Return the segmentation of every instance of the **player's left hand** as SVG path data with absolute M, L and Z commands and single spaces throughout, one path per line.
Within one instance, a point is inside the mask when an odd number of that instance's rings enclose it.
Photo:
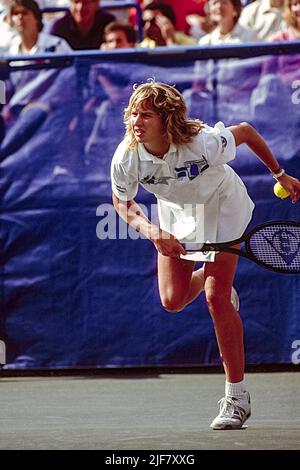
M 285 174 L 278 178 L 278 182 L 279 181 L 281 186 L 289 192 L 291 197 L 292 203 L 296 203 L 298 200 L 300 196 L 300 182 L 298 179 L 291 176 L 285 173 Z

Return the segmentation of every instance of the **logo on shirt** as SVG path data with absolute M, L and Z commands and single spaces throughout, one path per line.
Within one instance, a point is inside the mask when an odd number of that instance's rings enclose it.
M 159 184 L 168 185 L 170 180 L 179 180 L 181 181 L 186 180 L 191 181 L 205 171 L 209 166 L 205 157 L 202 154 L 202 158 L 198 160 L 185 161 L 183 167 L 174 167 L 174 176 L 152 176 L 150 175 L 145 177 L 140 181 L 142 184 L 155 185 Z
M 145 176 L 140 182 L 143 184 L 147 184 L 154 185 L 161 184 L 168 185 L 168 180 L 173 179 L 175 178 L 168 176 L 162 176 L 158 177 L 154 176 Z
M 184 165 L 183 167 L 175 168 L 176 175 L 176 179 L 185 179 L 192 180 L 194 179 L 207 169 L 209 166 L 205 157 L 202 154 L 202 158 L 200 160 L 186 161 L 185 160 Z

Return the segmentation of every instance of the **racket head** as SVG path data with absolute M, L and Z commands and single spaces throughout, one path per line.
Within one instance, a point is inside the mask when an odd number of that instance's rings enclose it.
M 254 228 L 247 236 L 245 243 L 245 250 L 249 253 L 253 260 L 257 262 L 266 268 L 279 273 L 288 274 L 300 274 L 300 223 L 293 221 L 272 221 L 260 225 Z

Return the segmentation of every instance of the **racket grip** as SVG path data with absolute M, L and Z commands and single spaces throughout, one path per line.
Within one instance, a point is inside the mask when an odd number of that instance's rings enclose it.
M 190 252 L 201 251 L 203 246 L 204 246 L 204 242 L 199 243 L 191 242 L 185 242 L 187 243 L 182 243 L 183 247 L 185 248 L 187 252 Z
M 187 243 L 182 243 L 182 245 L 186 250 L 187 251 L 201 251 L 202 247 L 203 247 L 204 243 L 193 243 L 185 242 Z

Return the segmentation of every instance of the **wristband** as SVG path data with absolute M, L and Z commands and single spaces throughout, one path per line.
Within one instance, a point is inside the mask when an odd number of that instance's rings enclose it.
M 272 175 L 275 180 L 277 180 L 277 179 L 285 174 L 285 170 L 282 168 L 281 168 L 275 172 L 271 172 Z

